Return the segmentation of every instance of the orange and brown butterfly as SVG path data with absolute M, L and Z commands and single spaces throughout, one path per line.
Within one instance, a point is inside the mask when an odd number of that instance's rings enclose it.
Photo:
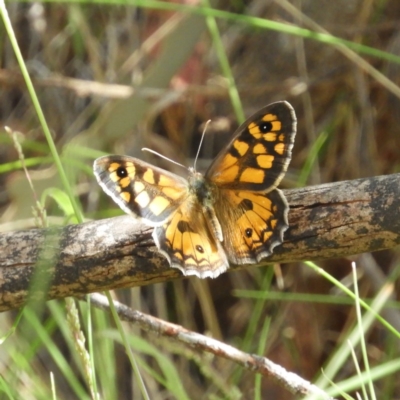
M 191 168 L 187 170 L 187 179 L 132 157 L 115 155 L 101 157 L 94 161 L 94 173 L 101 187 L 126 213 L 131 214 L 154 227 L 153 238 L 160 252 L 165 255 L 172 267 L 180 269 L 184 275 L 195 275 L 201 278 L 216 277 L 228 269 L 229 264 L 248 264 L 257 263 L 271 254 L 276 246 L 282 243 L 284 233 L 288 227 L 288 204 L 283 194 L 277 187 L 286 172 L 290 159 L 296 131 L 296 119 L 294 110 L 288 102 L 283 101 L 270 104 L 253 115 L 238 128 L 229 144 L 216 157 L 204 175 Z

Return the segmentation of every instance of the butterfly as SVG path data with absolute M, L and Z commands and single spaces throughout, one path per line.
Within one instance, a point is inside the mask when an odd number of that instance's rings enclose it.
M 215 278 L 228 269 L 230 264 L 255 264 L 272 254 L 274 248 L 283 242 L 284 233 L 288 228 L 288 204 L 284 195 L 277 187 L 287 170 L 296 133 L 296 118 L 294 110 L 288 102 L 282 101 L 266 106 L 247 119 L 235 132 L 232 139 L 215 158 L 204 175 L 191 168 L 187 169 L 187 179 L 135 158 L 127 156 L 111 155 L 98 158 L 94 163 L 94 174 L 101 187 L 119 206 L 123 211 L 136 217 L 153 227 L 153 238 L 159 250 L 168 260 L 171 266 L 180 269 L 184 275 L 195 275 L 201 278 Z

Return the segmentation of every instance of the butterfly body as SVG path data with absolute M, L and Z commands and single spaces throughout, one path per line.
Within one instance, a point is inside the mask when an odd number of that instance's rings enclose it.
M 172 267 L 180 269 L 185 275 L 195 275 L 201 278 L 216 277 L 229 267 L 229 263 L 238 264 L 257 263 L 272 253 L 273 249 L 283 241 L 283 236 L 288 227 L 288 204 L 282 192 L 276 189 L 288 166 L 294 141 L 296 121 L 293 109 L 287 102 L 277 102 L 261 109 L 240 126 L 230 142 L 215 159 L 204 175 L 189 167 L 187 179 L 156 167 L 141 160 L 126 156 L 107 156 L 97 159 L 94 164 L 95 176 L 105 192 L 110 195 L 124 211 L 137 217 L 154 227 L 153 237 L 160 252 L 166 256 Z

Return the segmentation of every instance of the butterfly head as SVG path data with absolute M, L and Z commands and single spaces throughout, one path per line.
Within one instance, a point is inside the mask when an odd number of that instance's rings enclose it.
M 210 182 L 206 181 L 206 179 L 203 174 L 194 170 L 193 167 L 188 168 L 189 172 L 188 182 L 189 192 L 193 194 L 200 204 L 205 204 L 209 203 L 212 199 L 212 187 L 210 186 Z

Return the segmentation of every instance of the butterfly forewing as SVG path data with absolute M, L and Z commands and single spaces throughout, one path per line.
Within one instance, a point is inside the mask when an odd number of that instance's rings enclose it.
M 229 145 L 220 152 L 207 171 L 206 177 L 219 187 L 240 190 L 262 191 L 266 192 L 276 188 L 286 172 L 290 159 L 296 131 L 296 119 L 294 111 L 290 104 L 286 102 L 277 102 L 263 108 L 243 123 L 238 129 Z
M 188 189 L 186 180 L 176 175 L 134 158 L 126 156 L 105 156 L 96 160 L 94 164 L 94 173 L 99 183 L 103 189 L 126 213 L 135 215 L 151 225 L 156 226 L 162 225 L 166 221 L 171 218 L 172 214 L 188 196 Z

